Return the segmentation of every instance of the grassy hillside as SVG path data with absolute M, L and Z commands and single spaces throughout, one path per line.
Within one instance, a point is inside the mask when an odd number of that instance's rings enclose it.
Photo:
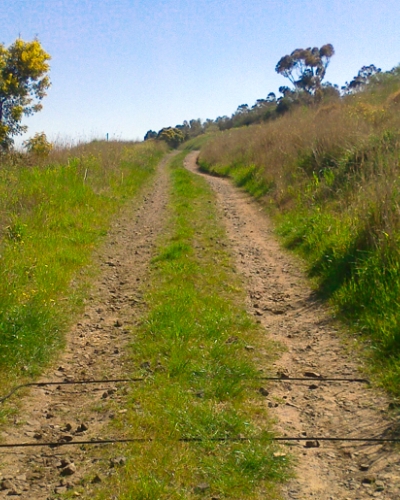
M 143 183 L 148 179 L 165 150 L 160 144 L 142 144 L 104 143 L 98 142 L 71 149 L 57 149 L 46 161 L 29 156 L 3 156 L 0 173 L 0 377 L 3 383 L 17 378 L 36 374 L 63 342 L 63 335 L 70 321 L 70 314 L 83 298 L 82 290 L 93 250 L 107 231 L 111 216 L 125 200 L 132 198 Z
M 373 370 L 388 389 L 400 395 L 400 208 L 400 67 L 391 73 L 381 74 L 362 91 L 318 106 L 300 107 L 274 121 L 218 134 L 205 145 L 200 156 L 200 165 L 205 169 L 219 175 L 228 175 L 255 196 L 262 197 L 275 213 L 278 231 L 287 246 L 297 251 L 308 260 L 310 276 L 315 277 L 319 291 L 335 305 L 339 314 L 354 327 L 354 335 L 363 339 L 362 345 L 373 363 Z

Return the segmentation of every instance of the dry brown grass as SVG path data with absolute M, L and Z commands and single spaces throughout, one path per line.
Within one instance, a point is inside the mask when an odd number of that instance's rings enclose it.
M 203 148 L 200 158 L 201 165 L 223 175 L 227 173 L 235 180 L 235 172 L 257 169 L 271 187 L 266 195 L 274 208 L 280 212 L 279 230 L 287 245 L 298 250 L 308 260 L 310 272 L 317 280 L 321 294 L 332 299 L 336 307 L 351 323 L 357 331 L 368 334 L 368 346 L 372 346 L 370 365 L 379 375 L 382 382 L 395 394 L 399 395 L 400 373 L 400 227 L 400 69 L 398 73 L 384 75 L 366 91 L 344 98 L 333 104 L 304 108 L 298 108 L 278 119 L 261 125 L 220 133 Z
M 397 108 L 397 101 L 400 101 L 400 89 L 379 100 L 375 94 L 371 104 L 367 93 L 349 97 L 335 103 L 318 107 L 299 108 L 288 114 L 274 121 L 241 129 L 229 130 L 218 135 L 202 150 L 200 159 L 203 163 L 211 165 L 255 165 L 261 169 L 268 180 L 273 179 L 276 187 L 273 195 L 276 202 L 285 199 L 293 193 L 314 175 L 321 176 L 324 170 L 331 169 L 336 172 L 341 169 L 362 172 L 364 180 L 370 179 L 371 174 L 387 176 L 393 170 L 378 169 L 374 165 L 385 148 L 398 148 L 393 132 L 400 129 L 400 115 Z

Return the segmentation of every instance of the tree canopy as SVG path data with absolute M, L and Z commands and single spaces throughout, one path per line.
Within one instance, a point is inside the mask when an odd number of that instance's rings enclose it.
M 30 42 L 26 42 L 19 38 L 7 48 L 0 43 L 0 145 L 4 148 L 9 147 L 13 142 L 12 136 L 23 134 L 28 128 L 20 123 L 24 116 L 30 116 L 42 109 L 41 100 L 46 96 L 46 92 L 50 85 L 50 81 L 48 76 L 50 55 L 44 51 L 39 41 L 35 39 Z
M 381 73 L 381 69 L 376 67 L 374 64 L 370 64 L 369 66 L 364 66 L 359 70 L 357 75 L 353 79 L 350 83 L 346 82 L 346 86 L 343 89 L 344 93 L 349 94 L 358 92 L 364 89 L 369 83 L 371 79 L 375 74 Z
M 334 54 L 334 48 L 332 44 L 327 44 L 318 49 L 318 47 L 303 49 L 296 49 L 289 55 L 285 55 L 280 59 L 275 68 L 276 72 L 289 79 L 296 89 L 305 91 L 313 95 L 321 86 L 324 77 L 331 58 Z

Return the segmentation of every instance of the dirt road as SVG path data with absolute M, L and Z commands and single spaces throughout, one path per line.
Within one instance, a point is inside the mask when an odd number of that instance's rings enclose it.
M 285 374 L 293 377 L 312 376 L 360 378 L 359 366 L 352 356 L 351 346 L 345 348 L 333 324 L 329 311 L 316 300 L 299 267 L 299 262 L 282 250 L 273 234 L 271 224 L 258 203 L 232 185 L 228 180 L 204 175 L 216 193 L 221 219 L 225 225 L 238 271 L 244 276 L 247 289 L 249 312 L 257 317 L 269 335 L 286 347 L 286 351 L 276 364 L 276 374 Z M 277 420 L 276 429 L 283 436 L 313 437 L 318 436 L 341 437 L 389 437 L 395 428 L 396 421 L 388 417 L 388 400 L 362 383 L 322 382 L 317 379 L 305 383 L 281 382 L 269 385 L 265 402 Z M 285 488 L 284 496 L 288 499 L 302 499 L 335 500 L 376 498 L 394 500 L 400 498 L 400 452 L 388 444 L 312 441 L 294 444 L 292 450 L 297 460 L 296 477 Z M 197 154 L 193 152 L 186 159 L 186 168 L 199 174 L 196 163 Z M 263 351 L 257 354 L 259 367 L 263 368 Z
M 263 386 L 266 407 L 275 416 L 277 435 L 310 437 L 309 442 L 294 442 L 290 449 L 297 461 L 296 477 L 283 488 L 285 499 L 350 500 L 372 498 L 392 500 L 400 499 L 400 456 L 391 445 L 360 443 L 313 441 L 313 436 L 350 437 L 388 436 L 396 423 L 388 415 L 388 400 L 362 383 L 330 383 L 319 380 L 318 375 L 349 378 L 360 377 L 356 361 L 352 359 L 351 349 L 342 345 L 327 309 L 316 301 L 296 261 L 282 250 L 273 235 L 271 226 L 259 205 L 224 179 L 206 176 L 217 196 L 218 209 L 229 239 L 237 270 L 243 277 L 247 288 L 248 308 L 265 329 L 266 334 L 287 347 L 277 363 L 274 372 L 291 376 L 315 375 L 315 380 L 304 383 L 280 382 Z M 83 316 L 69 334 L 65 351 L 54 368 L 43 375 L 42 380 L 61 381 L 104 378 L 113 379 L 130 375 L 124 353 L 132 323 L 142 314 L 141 293 L 157 235 L 163 230 L 168 196 L 168 179 L 163 160 L 153 185 L 115 222 L 97 259 L 101 268 Z M 105 426 L 117 411 L 125 411 L 119 404 L 123 397 L 124 386 L 115 383 L 80 387 L 59 385 L 34 389 L 25 395 L 15 422 L 3 435 L 3 442 L 90 440 L 101 438 Z M 59 448 L 38 447 L 1 452 L 0 499 L 15 495 L 20 498 L 41 500 L 55 498 L 68 491 L 72 493 L 83 477 L 97 482 L 96 448 L 63 447 Z M 260 368 L 265 370 L 267 353 L 261 349 L 253 353 Z M 186 158 L 186 167 L 198 175 L 195 152 Z

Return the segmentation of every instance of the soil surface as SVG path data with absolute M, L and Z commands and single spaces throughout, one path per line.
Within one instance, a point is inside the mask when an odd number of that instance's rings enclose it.
M 287 349 L 275 365 L 275 374 L 292 377 L 307 376 L 314 379 L 304 382 L 285 381 L 265 384 L 260 390 L 265 398 L 265 405 L 275 418 L 277 435 L 307 437 L 308 441 L 293 441 L 289 451 L 297 460 L 296 477 L 285 486 L 283 496 L 287 499 L 349 500 L 373 498 L 392 500 L 400 499 L 400 455 L 392 445 L 360 442 L 328 442 L 312 438 L 319 437 L 389 437 L 399 424 L 388 410 L 389 400 L 365 384 L 322 381 L 319 376 L 329 377 L 360 378 L 360 368 L 349 347 L 341 341 L 328 309 L 316 300 L 297 261 L 282 250 L 273 234 L 272 227 L 261 206 L 225 179 L 205 176 L 215 191 L 221 220 L 225 225 L 237 271 L 242 275 L 247 289 L 247 307 L 265 329 L 266 335 L 284 345 Z M 128 206 L 114 223 L 97 258 L 101 271 L 95 281 L 83 315 L 68 335 L 66 349 L 53 368 L 44 373 L 41 380 L 60 382 L 71 380 L 115 379 L 129 376 L 132 367 L 126 357 L 131 325 L 142 316 L 144 308 L 141 296 L 156 238 L 164 228 L 168 195 L 168 178 L 165 170 L 166 158 L 160 165 L 156 179 L 132 205 Z M 23 397 L 18 416 L 1 436 L 4 443 L 85 441 L 104 438 L 107 424 L 118 412 L 124 412 L 124 383 L 102 383 L 90 385 L 58 385 L 35 388 L 13 397 Z M 96 460 L 96 447 L 65 446 L 53 448 L 40 447 L 1 449 L 0 498 L 15 496 L 24 499 L 55 499 L 67 491 L 79 498 L 78 488 L 83 478 L 91 484 L 100 482 L 99 471 L 105 469 Z M 268 354 L 262 347 L 253 353 L 261 369 L 265 367 Z M 198 174 L 195 151 L 186 157 L 186 167 Z
M 266 334 L 285 346 L 286 350 L 277 363 L 275 375 L 282 376 L 315 378 L 305 382 L 283 381 L 263 386 L 259 391 L 265 395 L 265 404 L 276 419 L 277 435 L 307 437 L 307 441 L 292 442 L 291 450 L 297 461 L 295 472 L 296 477 L 284 487 L 284 497 L 288 499 L 349 500 L 375 498 L 390 500 L 400 499 L 400 458 L 399 449 L 390 444 L 358 442 L 330 442 L 312 439 L 316 437 L 346 437 L 350 438 L 389 437 L 399 428 L 399 420 L 390 415 L 388 399 L 364 383 L 354 382 L 323 382 L 318 377 L 349 378 L 362 378 L 360 366 L 350 345 L 345 345 L 334 324 L 329 310 L 317 300 L 306 280 L 298 261 L 283 250 L 274 236 L 271 223 L 259 203 L 233 186 L 229 180 L 201 174 L 196 165 L 197 153 L 193 152 L 185 160 L 186 168 L 205 177 L 216 192 L 221 219 L 224 223 L 238 272 L 242 274 L 247 288 L 248 308 L 266 330 Z M 262 369 L 263 350 L 255 354 Z
M 83 315 L 69 333 L 66 348 L 53 368 L 44 373 L 40 380 L 60 382 L 74 380 L 117 379 L 130 376 L 126 360 L 127 346 L 130 340 L 130 328 L 143 309 L 140 292 L 143 288 L 156 239 L 164 225 L 164 217 L 168 196 L 168 176 L 165 169 L 168 157 L 161 162 L 154 182 L 146 187 L 132 204 L 126 207 L 113 224 L 101 249 L 94 258 L 101 271 L 93 283 L 92 290 Z M 105 426 L 115 415 L 115 411 L 125 411 L 117 404 L 124 396 L 124 384 L 112 383 L 83 385 L 57 385 L 32 389 L 24 398 L 14 424 L 1 434 L 3 443 L 88 441 L 108 437 L 109 430 L 105 431 Z M 0 498 L 18 497 L 31 500 L 54 499 L 69 491 L 73 493 L 84 477 L 95 483 L 102 481 L 97 472 L 95 447 L 65 446 L 55 448 L 41 447 L 31 448 L 12 448 L 8 451 L 0 450 L 1 461 L 0 476 Z

